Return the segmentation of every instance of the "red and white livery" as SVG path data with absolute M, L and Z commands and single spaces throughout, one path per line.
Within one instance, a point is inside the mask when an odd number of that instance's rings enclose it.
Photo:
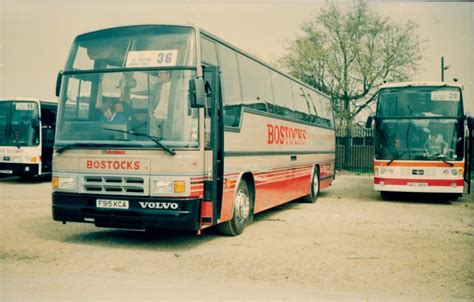
M 90 222 L 97 226 L 142 229 L 164 228 L 197 231 L 216 224 L 224 234 L 239 235 L 255 214 L 300 197 L 314 203 L 320 190 L 330 185 L 335 176 L 335 132 L 331 103 L 327 96 L 203 30 L 191 26 L 143 25 L 113 28 L 80 35 L 75 39 L 65 70 L 59 74 L 57 90 L 60 104 L 54 162 L 53 191 L 53 218 L 58 221 Z
M 0 100 L 0 175 L 19 176 L 24 178 L 28 178 L 36 176 L 50 175 L 52 170 L 52 158 L 54 138 L 57 103 L 48 101 L 30 98 L 6 98 Z
M 379 89 L 375 121 L 375 138 L 374 189 L 381 192 L 406 192 L 449 193 L 458 198 L 464 191 L 465 183 L 469 180 L 467 164 L 469 160 L 469 154 L 467 127 L 468 117 L 464 116 L 462 88 L 459 84 L 410 82 L 385 84 Z

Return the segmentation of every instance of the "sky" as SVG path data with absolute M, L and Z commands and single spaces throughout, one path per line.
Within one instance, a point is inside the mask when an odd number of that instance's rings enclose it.
M 328 2 L 321 0 L 223 0 L 219 1 L 213 0 L 132 0 L 0 0 L 0 97 L 29 97 L 55 100 L 54 92 L 57 73 L 63 68 L 74 37 L 82 33 L 115 26 L 138 24 L 195 24 L 242 49 L 256 55 L 270 63 L 285 54 L 287 42 L 301 34 L 301 24 L 317 15 Z M 368 1 L 373 9 L 397 22 L 414 21 L 420 24 L 417 32 L 423 44 L 421 68 L 412 80 L 421 81 L 441 81 L 441 56 L 449 67 L 445 72 L 445 80 L 456 78 L 464 87 L 465 108 L 474 115 L 474 2 L 412 2 Z M 343 7 L 349 5 L 349 1 L 335 0 Z

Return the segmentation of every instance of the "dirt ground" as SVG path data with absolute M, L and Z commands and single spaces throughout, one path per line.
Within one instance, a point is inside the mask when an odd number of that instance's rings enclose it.
M 254 223 L 239 237 L 222 237 L 210 228 L 200 236 L 171 232 L 150 235 L 143 232 L 97 228 L 90 224 L 69 223 L 64 225 L 51 219 L 50 183 L 46 181 L 22 181 L 8 178 L 0 179 L 0 301 L 73 300 L 202 300 L 207 301 L 218 300 L 336 300 L 461 300 L 472 301 L 474 297 L 474 201 L 471 194 L 453 202 L 437 200 L 432 196 L 396 196 L 394 200 L 382 200 L 379 194 L 372 190 L 370 175 L 339 174 L 333 186 L 321 193 L 317 203 L 308 204 L 293 202 L 257 215 Z

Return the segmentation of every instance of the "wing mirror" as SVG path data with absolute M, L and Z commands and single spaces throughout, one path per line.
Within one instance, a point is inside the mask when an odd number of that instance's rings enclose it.
M 366 128 L 372 128 L 372 125 L 374 117 L 371 115 L 369 115 L 366 122 Z

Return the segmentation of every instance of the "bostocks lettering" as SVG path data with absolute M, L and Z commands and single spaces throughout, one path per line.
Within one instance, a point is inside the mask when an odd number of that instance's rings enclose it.
M 86 168 L 89 169 L 97 169 L 118 170 L 139 170 L 140 168 L 140 162 L 138 161 L 133 161 L 101 160 L 87 160 L 86 163 Z
M 307 134 L 305 129 L 294 128 L 285 126 L 281 126 L 269 124 L 267 124 L 267 144 L 292 145 L 305 145 L 307 141 Z

